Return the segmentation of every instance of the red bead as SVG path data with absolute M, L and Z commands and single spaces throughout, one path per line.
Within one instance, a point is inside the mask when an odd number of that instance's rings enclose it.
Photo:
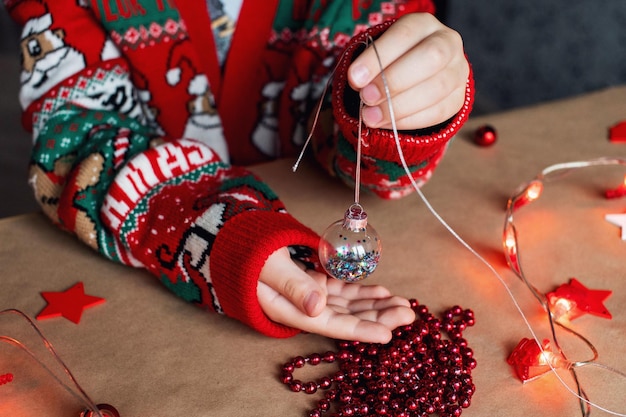
M 13 374 L 11 373 L 6 373 L 8 374 L 0 375 L 0 385 L 3 385 L 9 383 L 13 381 Z
M 308 359 L 309 364 L 314 365 L 314 366 L 319 364 L 320 363 L 322 359 L 320 355 L 316 353 L 312 354 L 311 354 Z
M 331 401 L 337 398 L 338 392 L 337 394 L 337 390 L 333 389 L 331 389 L 325 394 L 325 398 Z
M 323 400 L 319 400 L 318 405 L 319 410 L 323 411 L 321 412 L 327 411 L 330 409 L 331 405 L 330 401 L 326 399 L 321 399 Z
M 492 126 L 488 125 L 483 125 L 476 130 L 474 136 L 474 142 L 479 145 L 487 147 L 492 145 L 496 142 L 497 138 L 497 132 Z
M 314 394 L 317 390 L 317 384 L 314 382 L 308 382 L 303 384 L 303 389 L 306 394 Z
M 409 410 L 413 411 L 417 410 L 418 406 L 418 405 L 413 399 L 409 398 L 405 403 L 405 405 Z
M 386 390 L 381 390 L 383 391 L 379 391 L 378 395 L 378 399 L 381 401 L 386 402 L 390 400 L 391 396 L 390 392 Z
M 328 377 L 322 377 L 319 381 L 319 387 L 322 389 L 328 389 L 332 384 L 332 380 Z
M 298 392 L 302 390 L 302 382 L 299 380 L 293 380 L 289 385 L 291 390 L 294 392 Z
M 350 368 L 347 373 L 348 378 L 349 378 L 353 381 L 357 381 L 359 378 L 360 374 L 360 370 L 357 366 Z
M 339 352 L 339 359 L 343 361 L 350 359 L 351 355 L 351 353 L 350 352 L 346 350 L 343 350 Z
M 348 405 L 346 406 L 341 407 L 340 411 L 340 415 L 342 416 L 349 417 L 354 415 L 355 413 L 355 411 L 353 407 Z
M 460 417 L 462 414 L 462 408 L 460 407 L 451 407 L 451 409 L 449 411 L 450 415 L 454 417 Z
M 352 394 L 350 393 L 346 393 L 342 392 L 339 396 L 339 398 L 340 402 L 345 403 L 349 403 L 352 399 Z

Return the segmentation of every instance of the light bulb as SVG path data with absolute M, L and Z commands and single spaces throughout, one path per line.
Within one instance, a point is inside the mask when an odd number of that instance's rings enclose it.
M 514 202 L 514 209 L 518 209 L 525 205 L 538 199 L 543 191 L 543 183 L 538 180 L 534 180 L 529 183 L 524 191 L 521 195 L 517 196 Z
M 337 221 L 329 226 L 321 237 L 318 251 L 320 260 L 323 267 L 328 274 L 337 279 L 348 282 L 356 282 L 366 278 L 375 270 L 378 264 L 382 248 L 380 239 L 374 228 L 367 224 L 367 214 L 359 204 L 353 204 L 346 212 L 343 219 Z
M 572 312 L 576 307 L 576 303 L 573 301 L 566 298 L 550 295 L 548 298 L 552 315 L 555 321 L 568 321 Z

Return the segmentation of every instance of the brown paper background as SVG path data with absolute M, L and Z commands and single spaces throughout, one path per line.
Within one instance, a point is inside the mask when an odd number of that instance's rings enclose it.
M 48 223 L 39 213 L 0 220 L 0 309 L 17 308 L 33 317 L 46 306 L 41 291 L 62 291 L 83 280 L 87 294 L 106 298 L 106 303 L 85 311 L 80 325 L 61 318 L 37 322 L 94 402 L 115 404 L 123 417 L 304 416 L 323 394 L 293 393 L 278 381 L 279 367 L 291 357 L 333 349 L 333 341 L 314 335 L 301 335 L 285 340 L 266 338 L 229 319 L 204 312 L 176 298 L 145 272 L 110 263 Z M 626 145 L 608 142 L 608 127 L 626 117 L 626 90 L 623 86 L 564 101 L 471 119 L 456 138 L 431 181 L 422 190 L 442 218 L 501 274 L 541 339 L 548 336 L 546 322 L 536 301 L 505 265 L 500 244 L 506 199 L 519 187 L 548 165 L 603 156 L 626 157 Z M 431 215 L 416 194 L 398 201 L 384 201 L 362 194 L 361 201 L 384 244 L 380 267 L 369 282 L 384 284 L 397 293 L 418 299 L 436 313 L 455 304 L 475 310 L 477 324 L 465 332 L 479 365 L 473 374 L 477 390 L 464 416 L 580 416 L 578 401 L 560 385 L 554 374 L 523 386 L 504 360 L 516 344 L 530 334 L 506 292 L 489 269 L 460 244 Z M 625 212 L 625 199 L 606 201 L 601 193 L 623 182 L 625 167 L 584 168 L 547 185 L 541 199 L 516 213 L 524 272 L 538 289 L 547 293 L 574 276 L 591 289 L 610 289 L 615 293 L 604 303 L 614 316 L 611 320 L 586 315 L 573 322 L 573 327 L 594 343 L 600 354 L 599 362 L 626 372 L 626 242 L 620 240 L 620 229 L 604 220 L 604 214 Z M 329 177 L 311 163 L 305 162 L 296 173 L 291 173 L 292 160 L 283 160 L 253 168 L 277 191 L 293 215 L 319 232 L 339 218 L 353 200 L 353 192 Z M 625 414 L 625 379 L 589 366 L 579 371 L 591 400 Z M 495 146 L 485 148 L 474 145 L 470 138 L 476 126 L 491 123 L 500 135 Z M 589 353 L 563 336 L 562 342 L 583 360 Z M 49 417 L 78 415 L 77 409 L 58 414 L 44 413 Z M 0 402 L 10 401 L 0 385 Z M 0 406 L 0 417 L 16 416 L 6 412 Z M 565 382 L 572 383 L 566 372 L 560 372 Z M 0 358 L 0 365 L 9 367 L 7 358 Z M 595 409 L 591 415 L 609 415 Z

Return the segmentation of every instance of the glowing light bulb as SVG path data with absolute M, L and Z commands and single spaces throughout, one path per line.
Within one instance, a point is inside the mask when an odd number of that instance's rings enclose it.
M 572 313 L 576 307 L 576 303 L 573 301 L 566 298 L 560 297 L 552 296 L 549 297 L 550 307 L 551 312 L 554 319 L 556 321 L 564 320 L 569 321 Z
M 507 234 L 505 236 L 504 243 L 508 253 L 513 254 L 517 253 L 516 248 L 516 246 L 517 248 L 515 236 L 507 230 Z
M 327 273 L 337 279 L 348 282 L 356 282 L 366 278 L 373 273 L 378 264 L 382 248 L 381 241 L 375 230 L 367 222 L 367 214 L 359 204 L 353 204 L 345 213 L 344 218 L 330 225 L 323 234 L 320 240 L 319 253 L 321 264 Z
M 514 226 L 511 222 L 507 222 L 503 238 L 503 243 L 505 251 L 505 256 L 509 266 L 517 272 L 521 273 L 518 261 L 517 247 L 517 243 L 516 234 Z
M 543 189 L 543 185 L 541 181 L 535 180 L 530 182 L 523 192 L 515 199 L 514 204 L 514 209 L 518 209 L 523 206 L 539 198 L 541 194 Z
M 547 365 L 552 362 L 554 356 L 551 352 L 547 351 L 543 351 L 538 354 L 536 361 L 538 366 L 543 366 Z
M 532 181 L 526 190 L 526 197 L 529 203 L 535 200 L 540 196 L 543 189 L 543 186 L 541 182 L 537 181 Z

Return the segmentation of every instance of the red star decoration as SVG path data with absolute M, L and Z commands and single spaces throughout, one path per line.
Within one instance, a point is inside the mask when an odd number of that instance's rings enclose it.
M 38 320 L 62 316 L 71 321 L 78 324 L 85 309 L 105 302 L 104 298 L 97 297 L 85 294 L 83 282 L 79 282 L 65 291 L 59 292 L 41 292 L 42 297 L 47 301 L 47 305 L 36 317 Z
M 551 370 L 550 366 L 546 361 L 546 357 L 552 354 L 548 339 L 543 341 L 543 346 L 539 346 L 534 339 L 523 338 L 511 353 L 507 359 L 507 363 L 512 366 L 518 378 L 524 383 L 536 379 Z
M 546 294 L 547 298 L 554 304 L 555 300 L 561 299 L 565 299 L 574 304 L 569 312 L 568 316 L 570 320 L 577 318 L 585 314 L 591 314 L 605 318 L 611 319 L 612 315 L 603 304 L 603 301 L 609 297 L 613 292 L 609 290 L 598 290 L 590 289 L 586 287 L 573 277 L 568 284 L 562 284 L 553 292 Z

